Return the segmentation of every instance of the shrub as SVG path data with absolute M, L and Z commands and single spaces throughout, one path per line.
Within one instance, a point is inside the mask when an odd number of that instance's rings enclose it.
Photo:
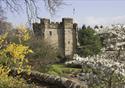
M 85 29 L 80 29 L 78 32 L 78 37 L 81 49 L 80 47 L 80 51 L 79 49 L 78 53 L 81 57 L 82 56 L 87 57 L 88 56 L 92 56 L 97 54 L 101 51 L 102 45 L 100 38 L 92 28 L 89 27 L 85 28 L 87 27 L 82 27 Z
M 32 53 L 32 50 L 29 49 L 29 47 L 21 44 L 12 43 L 10 42 L 6 43 L 6 40 L 7 34 L 3 34 L 5 35 L 1 35 L 0 38 L 1 47 L 0 52 L 0 63 L 5 66 L 8 66 L 10 68 L 17 68 L 19 73 L 21 73 L 19 72 L 23 69 L 25 69 L 29 70 L 30 68 L 31 67 L 27 65 L 28 59 L 26 59 L 27 54 Z
M 1 64 L 0 69 L 0 88 L 31 88 L 25 83 L 27 82 L 22 79 L 18 77 L 12 78 L 14 77 L 8 76 L 10 69 L 6 66 L 2 66 Z
M 18 26 L 14 29 L 10 31 L 8 31 L 8 34 L 7 39 L 9 42 L 20 43 L 24 44 L 24 43 L 30 39 L 30 30 L 23 25 L 19 25 L 21 26 Z
M 20 42 L 18 44 L 7 40 L 7 38 L 8 34 L 6 33 L 7 34 L 0 35 L 0 88 L 32 88 L 30 87 L 26 84 L 26 81 L 25 81 L 19 77 L 17 77 L 13 78 L 12 76 L 8 76 L 11 69 L 13 68 L 17 68 L 17 72 L 19 73 L 25 69 L 29 72 L 27 73 L 30 73 L 30 67 L 31 66 L 27 65 L 28 59 L 26 59 L 26 57 L 29 53 L 33 53 L 32 52 L 31 48 L 30 50 L 29 47 L 24 45 Z M 20 39 L 22 42 L 23 40 L 26 41 L 26 38 L 22 37 Z
M 55 49 L 48 44 L 44 41 L 42 39 L 38 39 L 33 36 L 31 38 L 27 43 L 27 45 L 35 52 L 29 55 L 29 57 L 30 63 L 34 69 L 40 71 L 45 71 L 43 70 L 47 65 L 52 64 L 58 62 L 59 60 L 57 57 L 58 54 L 56 49 Z
M 20 26 L 19 26 L 15 29 L 11 31 L 10 30 L 7 37 L 7 41 L 12 42 L 14 42 L 16 44 L 22 44 L 26 46 L 30 46 L 27 48 L 31 48 L 34 52 L 34 53 L 26 55 L 26 58 L 30 58 L 29 59 L 29 64 L 33 66 L 31 67 L 35 70 L 41 71 L 43 72 L 47 69 L 43 69 L 48 67 L 46 65 L 58 62 L 60 60 L 57 58 L 58 54 L 56 49 L 55 49 L 47 43 L 41 39 L 39 37 L 39 39 L 37 38 L 32 34 L 33 32 L 24 26 L 22 25 Z M 26 60 L 28 59 L 24 59 Z

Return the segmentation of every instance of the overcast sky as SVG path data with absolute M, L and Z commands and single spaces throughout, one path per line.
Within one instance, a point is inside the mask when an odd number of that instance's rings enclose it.
M 83 24 L 90 25 L 103 24 L 101 25 L 110 24 L 116 24 L 120 23 L 125 24 L 125 0 L 64 0 L 67 5 L 63 6 L 57 10 L 56 16 L 52 17 L 50 17 L 50 15 L 47 10 L 46 12 L 45 6 L 44 8 L 42 4 L 40 8 L 39 13 L 39 17 L 44 18 L 44 17 L 52 19 L 54 21 L 61 21 L 62 17 L 70 17 L 74 18 L 75 22 L 76 22 L 81 26 Z M 21 13 L 19 14 L 8 12 L 7 13 L 8 21 L 13 23 L 14 25 L 25 23 L 27 22 L 26 14 L 25 11 L 21 11 Z M 75 11 L 72 10 L 75 9 Z

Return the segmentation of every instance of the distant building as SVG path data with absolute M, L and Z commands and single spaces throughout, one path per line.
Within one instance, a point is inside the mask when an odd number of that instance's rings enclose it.
M 62 57 L 71 58 L 72 58 L 72 57 L 76 50 L 77 44 L 77 24 L 75 23 L 73 23 L 73 19 L 71 18 L 64 18 L 63 17 L 62 22 L 58 23 L 60 22 L 50 22 L 50 20 L 45 18 L 41 18 L 43 19 L 40 19 L 40 23 L 33 23 L 33 28 L 35 36 L 39 38 L 43 39 L 51 45 L 57 49 Z

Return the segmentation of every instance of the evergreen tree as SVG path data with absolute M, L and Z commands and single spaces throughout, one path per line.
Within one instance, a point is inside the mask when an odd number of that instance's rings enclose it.
M 98 25 L 95 25 L 94 29 L 99 29 Z
M 90 55 L 91 56 L 99 53 L 101 49 L 102 45 L 101 44 L 100 38 L 93 29 L 89 26 L 85 29 L 80 29 L 78 32 L 78 38 L 80 45 L 80 50 L 78 52 L 79 55 L 82 56 L 86 57 Z
M 86 26 L 84 25 L 83 24 L 82 29 L 86 29 Z

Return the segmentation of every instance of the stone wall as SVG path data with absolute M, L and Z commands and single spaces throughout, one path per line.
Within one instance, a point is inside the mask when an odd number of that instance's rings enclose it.
M 35 72 L 37 71 L 32 71 L 30 75 L 28 75 L 26 71 L 23 71 L 23 72 L 19 74 L 19 75 L 28 81 L 33 82 L 39 84 L 45 83 L 44 84 L 46 83 L 48 85 L 52 85 L 56 87 L 54 88 L 88 88 L 87 85 L 85 85 L 82 81 L 82 84 L 79 83 L 69 79 L 63 77 L 50 75 L 45 73 Z M 17 71 L 15 70 L 13 70 L 9 73 L 13 76 L 17 76 Z
M 45 39 L 47 43 L 48 42 L 49 45 L 51 43 L 52 46 L 57 48 L 59 46 L 58 39 L 59 41 L 58 32 L 60 32 L 56 29 L 48 29 L 44 31 L 44 41 Z

